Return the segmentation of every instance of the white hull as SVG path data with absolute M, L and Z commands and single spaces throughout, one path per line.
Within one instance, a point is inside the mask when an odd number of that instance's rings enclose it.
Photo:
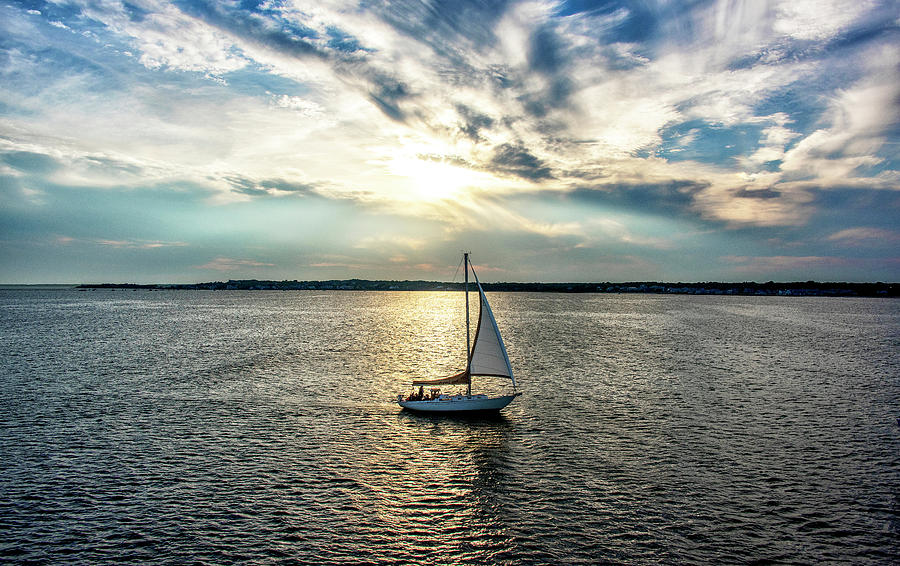
M 415 401 L 398 401 L 399 405 L 406 409 L 422 412 L 448 413 L 453 412 L 494 411 L 498 411 L 512 402 L 520 393 L 496 397 L 488 397 L 484 395 L 442 395 L 436 399 Z

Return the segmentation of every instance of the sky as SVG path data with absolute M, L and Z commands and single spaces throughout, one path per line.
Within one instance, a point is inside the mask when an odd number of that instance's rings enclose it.
M 484 281 L 900 281 L 900 2 L 863 0 L 499 1 L 215 1 L 95 0 L 0 2 L 0 283 L 182 283 L 234 279 L 455 279 L 461 250 L 469 250 Z

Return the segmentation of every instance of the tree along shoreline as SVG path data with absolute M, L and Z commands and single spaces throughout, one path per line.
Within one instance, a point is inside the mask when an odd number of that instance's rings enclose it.
M 803 282 L 768 282 L 764 283 L 750 282 L 729 283 L 725 282 L 668 283 L 656 282 L 595 283 L 519 283 L 513 282 L 481 283 L 485 291 L 504 292 L 614 293 L 721 295 L 798 296 L 897 297 L 900 293 L 900 283 Z M 132 284 L 126 283 L 82 284 L 75 287 L 82 290 L 105 289 L 186 290 L 274 290 L 278 291 L 297 290 L 397 291 L 460 291 L 464 289 L 464 283 L 415 280 L 394 281 L 357 279 L 313 281 L 276 281 L 251 279 L 189 284 Z

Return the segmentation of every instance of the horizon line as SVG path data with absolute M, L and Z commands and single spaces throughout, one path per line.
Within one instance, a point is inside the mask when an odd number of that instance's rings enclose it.
M 226 280 L 183 282 L 153 282 L 149 283 L 129 282 L 58 282 L 12 283 L 0 282 L 0 287 L 25 287 L 48 286 L 58 287 L 143 286 L 179 286 L 235 283 L 244 282 L 275 283 L 324 283 L 345 282 L 386 283 L 422 283 L 456 285 L 463 285 L 464 281 L 448 281 L 421 279 L 368 279 L 356 277 L 338 279 L 334 278 L 326 279 L 283 279 L 231 278 Z M 767 281 L 751 280 L 714 280 L 672 281 L 647 279 L 643 280 L 601 281 L 597 280 L 587 281 L 504 281 L 482 282 L 482 285 L 609 285 L 642 284 L 681 285 L 716 284 L 721 285 L 753 284 L 758 285 L 783 284 L 812 284 L 816 285 L 829 284 L 852 285 L 900 285 L 900 281 L 796 280 Z

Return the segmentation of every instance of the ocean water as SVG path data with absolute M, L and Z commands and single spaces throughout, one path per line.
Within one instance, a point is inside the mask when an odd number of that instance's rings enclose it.
M 897 563 L 900 540 L 900 300 L 880 299 L 494 293 L 489 296 L 523 395 L 495 418 L 428 417 L 402 412 L 393 400 L 415 376 L 440 376 L 461 369 L 465 348 L 461 293 L 255 292 L 0 290 L 0 560 L 16 563 L 402 563 L 820 563 Z M 475 382 L 476 391 L 499 384 Z

